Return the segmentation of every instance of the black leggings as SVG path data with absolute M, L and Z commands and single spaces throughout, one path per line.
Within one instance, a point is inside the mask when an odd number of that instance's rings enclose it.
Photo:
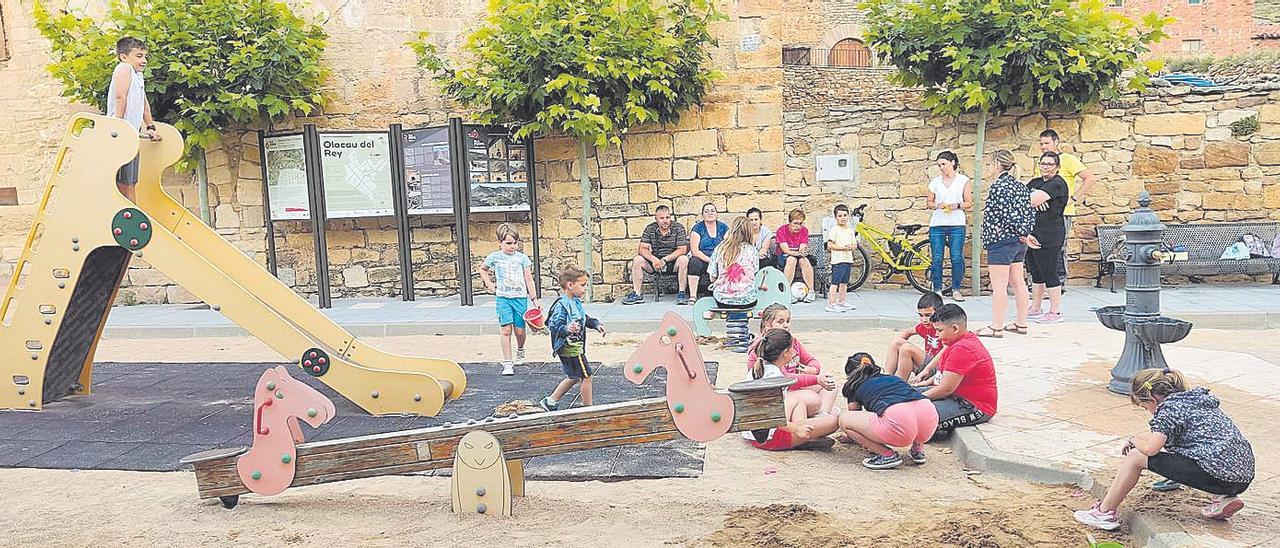
M 1243 492 L 1249 487 L 1250 483 L 1246 482 L 1231 482 L 1220 480 L 1207 473 L 1192 459 L 1182 455 L 1166 451 L 1162 451 L 1148 458 L 1147 468 L 1153 472 L 1168 479 L 1214 495 L 1236 496 Z
M 1025 261 L 1025 268 L 1030 274 L 1034 284 L 1043 284 L 1048 288 L 1061 287 L 1062 281 L 1058 274 L 1059 264 L 1062 260 L 1062 246 L 1046 247 L 1039 249 L 1029 249 Z

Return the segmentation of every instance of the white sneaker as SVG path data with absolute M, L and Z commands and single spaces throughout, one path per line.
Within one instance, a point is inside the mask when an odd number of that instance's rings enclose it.
M 840 303 L 837 305 L 847 311 L 850 310 L 856 310 L 856 305 L 852 304 L 848 302 L 843 302 L 845 303 Z
M 1116 514 L 1115 510 L 1105 512 L 1100 509 L 1099 505 L 1095 505 L 1092 509 L 1075 511 L 1073 517 L 1080 523 L 1103 530 L 1111 531 L 1119 528 L 1121 524 Z
M 838 305 L 828 305 L 823 309 L 827 312 L 836 313 L 842 313 L 846 311 L 846 309 L 841 307 Z
M 509 376 L 514 375 L 514 366 L 513 362 L 509 361 L 505 361 L 502 365 L 503 365 L 503 369 L 501 374 L 505 376 Z
M 525 361 L 525 350 L 522 348 L 518 348 L 515 353 L 513 361 L 514 365 L 524 365 Z

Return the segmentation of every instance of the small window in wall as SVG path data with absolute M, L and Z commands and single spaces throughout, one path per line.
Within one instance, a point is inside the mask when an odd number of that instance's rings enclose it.
M 1196 39 L 1190 39 L 1181 41 L 1181 51 L 1186 52 L 1202 52 L 1203 44 L 1202 40 Z
M 1118 8 L 1124 6 L 1124 0 L 1109 0 L 1109 6 Z
M 1203 4 L 1204 0 L 1187 0 L 1188 5 L 1199 5 Z
M 828 66 L 849 67 L 871 67 L 871 53 L 861 40 L 849 38 L 837 42 L 829 52 L 828 61 Z

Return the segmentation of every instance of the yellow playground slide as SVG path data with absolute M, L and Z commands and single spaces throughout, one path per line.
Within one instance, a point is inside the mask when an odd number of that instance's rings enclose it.
M 89 393 L 94 350 L 131 255 L 139 257 L 289 359 L 295 359 L 300 370 L 317 378 L 372 414 L 403 413 L 434 416 L 448 399 L 456 399 L 465 388 L 465 374 L 454 361 L 387 354 L 359 341 L 174 202 L 159 185 L 162 172 L 179 158 L 183 149 L 181 136 L 173 127 L 158 123 L 161 142 L 140 141 L 126 121 L 82 113 L 72 119 L 12 279 L 0 305 L 0 408 L 35 409 L 67 395 Z M 114 188 L 116 169 L 140 153 L 138 204 L 132 203 Z

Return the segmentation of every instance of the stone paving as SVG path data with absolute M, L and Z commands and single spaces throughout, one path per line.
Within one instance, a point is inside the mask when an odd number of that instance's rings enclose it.
M 492 297 L 476 297 L 476 306 L 460 307 L 457 298 L 428 298 L 410 302 L 396 299 L 334 299 L 334 307 L 323 312 L 358 336 L 386 336 L 428 334 L 464 335 L 490 333 L 495 330 Z M 1280 287 L 1265 285 L 1231 286 L 1214 285 L 1165 288 L 1162 293 L 1164 313 L 1193 322 L 1202 327 L 1245 328 L 1280 328 Z M 113 308 L 104 334 L 109 338 L 236 336 L 246 333 L 221 315 L 203 305 L 138 305 Z M 823 299 L 793 306 L 796 329 L 855 329 L 904 326 L 916 321 L 915 304 L 921 294 L 915 291 L 864 290 L 851 293 L 849 299 L 858 309 L 844 313 L 825 313 Z M 655 304 L 650 296 L 644 304 L 627 306 L 617 303 L 591 303 L 589 311 L 618 332 L 646 332 L 667 310 L 688 311 L 690 307 L 677 307 L 670 295 Z M 1124 292 L 1111 293 L 1105 288 L 1070 286 L 1062 305 L 1067 321 L 1098 324 L 1090 308 L 1125 304 Z M 972 297 L 962 304 L 976 326 L 990 319 L 990 297 Z M 545 294 L 542 305 L 549 306 L 555 294 Z
M 1001 407 L 991 422 L 977 427 L 994 448 L 1088 471 L 1102 484 L 1109 484 L 1120 457 L 1119 450 L 1129 436 L 1147 429 L 1148 413 L 1132 405 L 1127 397 L 1106 391 L 1111 369 L 1122 350 L 1123 334 L 1087 325 L 1057 325 L 1028 336 L 1007 336 L 1000 340 L 985 339 L 997 363 Z M 1124 504 L 1160 514 L 1206 544 L 1280 545 L 1280 529 L 1273 527 L 1280 515 L 1280 464 L 1268 457 L 1280 451 L 1280 427 L 1273 418 L 1280 415 L 1280 365 L 1245 353 L 1205 349 L 1173 344 L 1162 347 L 1171 366 L 1187 375 L 1193 385 L 1209 387 L 1252 444 L 1257 460 L 1256 480 L 1243 497 L 1248 505 L 1229 525 L 1202 519 L 1195 512 L 1207 497 L 1190 489 L 1166 495 L 1152 493 L 1143 488 L 1153 476 L 1148 474 Z M 1084 508 L 1092 501 L 1085 495 L 1080 504 Z

